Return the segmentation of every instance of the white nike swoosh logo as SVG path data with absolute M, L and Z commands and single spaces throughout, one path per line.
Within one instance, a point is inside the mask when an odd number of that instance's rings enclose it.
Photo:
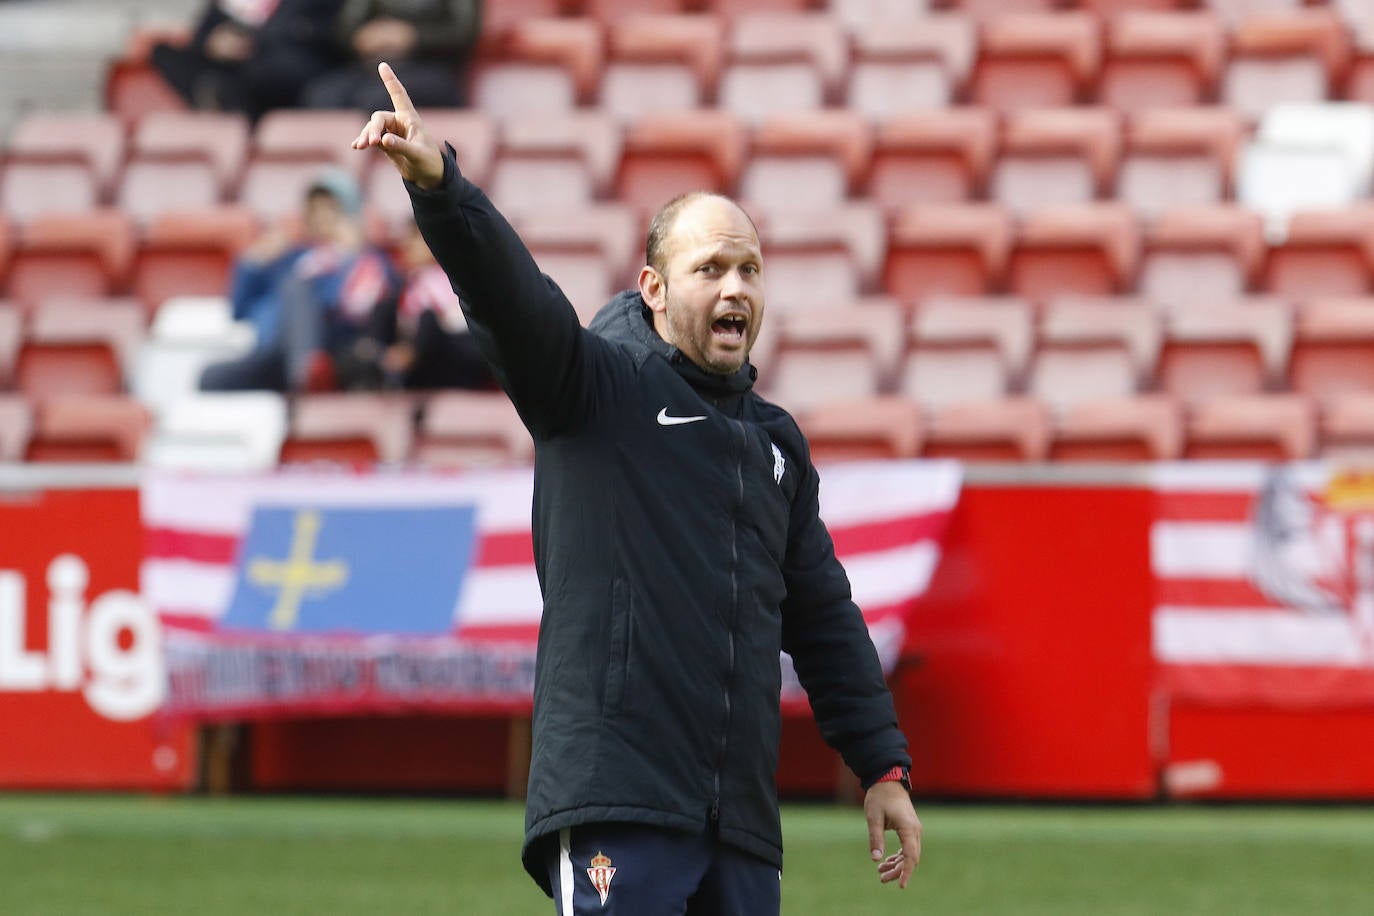
M 675 417 L 667 415 L 667 409 L 665 406 L 657 415 L 656 419 L 659 424 L 665 426 L 671 426 L 691 423 L 708 419 L 704 416 Z

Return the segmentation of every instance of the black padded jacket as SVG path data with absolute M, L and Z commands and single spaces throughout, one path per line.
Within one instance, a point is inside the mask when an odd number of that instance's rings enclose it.
M 524 865 L 548 892 L 543 842 L 562 828 L 588 823 L 629 822 L 692 831 L 716 830 L 719 840 L 781 866 L 782 846 L 775 778 L 780 728 L 780 651 L 789 652 L 825 738 L 863 781 L 910 761 L 872 642 L 818 511 L 818 480 L 804 437 L 788 413 L 754 393 L 752 365 L 726 377 L 703 371 L 655 334 L 639 292 L 620 293 L 584 329 L 559 287 L 540 271 L 518 236 L 481 191 L 460 175 L 448 148 L 443 183 L 428 192 L 408 185 L 418 226 L 461 299 L 470 328 L 536 442 L 533 545 L 545 607 L 538 639 Z

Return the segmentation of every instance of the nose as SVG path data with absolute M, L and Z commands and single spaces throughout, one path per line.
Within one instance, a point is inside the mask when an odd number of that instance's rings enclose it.
M 720 298 L 728 301 L 742 301 L 747 299 L 747 282 L 740 269 L 736 268 L 728 271 L 723 278 L 720 288 Z

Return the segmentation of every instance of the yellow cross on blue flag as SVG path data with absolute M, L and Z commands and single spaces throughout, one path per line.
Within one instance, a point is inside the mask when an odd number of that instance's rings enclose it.
M 471 506 L 384 508 L 257 507 L 247 533 L 240 545 L 234 597 L 219 629 L 303 633 L 435 635 L 451 632 L 457 625 L 456 610 L 466 574 L 472 562 L 475 539 L 475 509 Z

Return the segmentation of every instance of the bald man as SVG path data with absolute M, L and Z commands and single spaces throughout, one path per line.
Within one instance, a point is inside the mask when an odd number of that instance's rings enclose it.
M 864 784 L 870 852 L 880 880 L 906 886 L 920 855 L 920 824 L 908 795 L 910 758 L 872 642 L 818 511 L 818 482 L 805 439 L 789 414 L 752 392 L 756 372 L 747 359 L 764 317 L 764 261 L 756 228 L 744 210 L 726 197 L 697 191 L 671 200 L 651 221 L 638 287 L 615 296 L 585 330 L 558 285 L 540 272 L 522 242 L 481 191 L 460 175 L 453 150 L 430 137 L 394 72 L 378 68 L 395 110 L 375 112 L 352 146 L 383 149 L 406 182 L 419 228 L 459 296 L 472 331 L 535 441 L 534 549 L 544 604 L 537 655 L 524 865 L 565 916 L 767 915 L 779 913 L 782 845 L 774 775 L 778 764 L 780 652 L 789 652 L 823 734 Z M 896 832 L 901 848 L 884 858 L 888 830 Z

